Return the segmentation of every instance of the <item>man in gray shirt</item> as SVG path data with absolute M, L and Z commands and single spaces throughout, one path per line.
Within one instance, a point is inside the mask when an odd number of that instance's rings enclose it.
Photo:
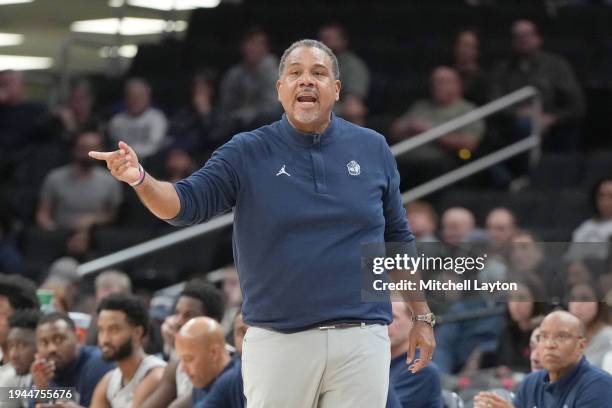
M 497 98 L 527 85 L 535 86 L 540 92 L 543 112 L 540 116 L 540 124 L 544 137 L 543 141 L 545 148 L 549 147 L 556 150 L 572 150 L 580 146 L 579 136 L 577 131 L 579 122 L 584 116 L 585 108 L 584 96 L 581 88 L 569 63 L 563 57 L 541 50 L 542 39 L 535 24 L 528 20 L 518 20 L 512 24 L 511 32 L 512 38 L 512 56 L 500 62 L 493 71 L 493 98 Z M 529 120 L 530 114 L 529 105 L 517 107 L 516 114 L 518 120 Z
M 88 151 L 102 147 L 101 135 L 94 131 L 85 131 L 77 135 L 72 154 L 72 163 L 52 170 L 46 177 L 41 190 L 39 207 L 36 216 L 39 227 L 48 230 L 62 229 L 69 230 L 87 230 L 94 225 L 109 223 L 115 219 L 118 207 L 122 200 L 122 191 L 120 183 L 88 157 Z
M 223 78 L 220 87 L 220 101 L 223 114 L 229 118 L 235 130 L 240 130 L 263 124 L 279 118 L 281 112 L 276 93 L 276 73 L 278 62 L 277 58 L 270 53 L 267 34 L 260 29 L 252 29 L 245 34 L 241 43 L 242 61 L 229 69 Z

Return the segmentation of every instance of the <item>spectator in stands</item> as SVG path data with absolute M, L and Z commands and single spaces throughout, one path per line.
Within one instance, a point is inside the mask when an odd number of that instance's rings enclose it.
M 568 151 L 578 149 L 581 145 L 578 129 L 579 122 L 584 115 L 585 107 L 583 93 L 570 65 L 565 59 L 560 56 L 541 50 L 542 40 L 535 24 L 531 21 L 522 19 L 514 22 L 511 28 L 513 56 L 499 63 L 493 72 L 493 97 L 498 98 L 508 93 L 528 85 L 535 86 L 540 92 L 543 111 L 539 121 L 539 125 L 544 135 L 544 145 L 552 149 Z M 529 104 L 518 108 L 517 115 L 520 120 L 528 120 L 531 114 Z
M 94 283 L 95 287 L 95 293 L 96 301 L 99 303 L 108 296 L 112 294 L 121 293 L 127 294 L 132 293 L 132 285 L 130 277 L 126 273 L 116 270 L 106 270 L 99 274 L 96 278 Z
M 142 405 L 142 408 L 164 408 L 170 405 L 175 399 L 191 398 L 192 386 L 182 364 L 179 363 L 175 348 L 175 337 L 186 322 L 195 317 L 206 316 L 218 322 L 223 318 L 225 300 L 222 292 L 210 284 L 200 279 L 195 279 L 188 282 L 179 296 L 175 306 L 175 313 L 164 320 L 161 330 L 164 341 L 164 351 L 169 357 L 169 362 L 164 371 L 163 376 L 155 391 L 150 395 Z
M 451 207 L 442 213 L 441 230 L 442 241 L 446 244 L 454 246 L 464 243 L 472 242 L 481 233 L 477 232 L 475 219 L 471 211 L 462 207 Z
M 432 358 L 442 373 L 455 374 L 463 370 L 468 362 L 474 361 L 476 366 L 480 364 L 481 356 L 485 354 L 493 353 L 497 348 L 499 336 L 503 328 L 504 320 L 499 314 L 487 315 L 494 305 L 489 299 L 474 296 L 461 299 L 453 303 L 448 309 L 447 313 L 456 316 L 461 316 L 474 311 L 482 311 L 485 317 L 473 317 L 451 323 L 442 324 L 437 327 L 436 336 L 437 349 Z
M 344 26 L 338 23 L 328 23 L 319 28 L 319 39 L 333 51 L 337 57 L 340 69 L 340 78 L 343 84 L 340 96 L 340 101 L 335 110 L 340 116 L 353 123 L 364 126 L 367 113 L 367 108 L 365 102 L 368 95 L 370 82 L 370 75 L 368 67 L 362 59 L 349 49 L 349 37 Z
M 438 218 L 433 206 L 427 202 L 423 201 L 415 201 L 409 203 L 405 206 L 409 224 L 417 241 L 422 242 L 439 242 L 435 234 L 437 228 Z
M 143 159 L 148 158 L 156 153 L 164 146 L 167 128 L 167 121 L 164 113 L 151 106 L 152 90 L 148 82 L 140 78 L 132 78 L 125 83 L 125 99 L 126 111 L 113 116 L 109 123 L 109 135 L 114 142 L 124 141 L 135 148 Z
M 95 303 L 94 314 L 103 299 L 112 294 L 121 293 L 128 294 L 132 293 L 132 284 L 129 275 L 121 271 L 115 270 L 105 270 L 96 277 L 94 282 L 95 292 Z M 98 345 L 97 330 L 97 323 L 96 319 L 93 319 L 87 333 L 86 343 L 89 345 Z
M 227 139 L 223 129 L 219 129 L 220 119 L 219 109 L 215 103 L 215 89 L 212 75 L 204 70 L 193 75 L 191 90 L 191 100 L 189 105 L 182 108 L 174 115 L 170 122 L 168 133 L 173 145 L 180 147 L 197 155 L 206 158 Z
M 99 120 L 93 113 L 93 108 L 95 101 L 91 85 L 87 80 L 81 79 L 72 83 L 66 103 L 55 108 L 53 113 L 60 126 L 61 135 L 60 139 L 68 143 L 72 143 L 74 139 L 78 134 L 87 129 L 96 129 L 99 125 Z
M 606 259 L 609 253 L 608 249 L 612 235 L 612 177 L 605 177 L 596 184 L 591 193 L 591 200 L 595 216 L 585 221 L 573 232 L 572 237 L 573 244 L 568 251 L 568 259 L 588 258 Z
M 517 226 L 515 217 L 512 211 L 504 207 L 499 207 L 491 210 L 486 218 L 486 229 L 488 237 L 492 243 L 492 244 L 496 246 L 509 244 L 517 232 Z
M 77 271 L 79 264 L 74 258 L 68 257 L 62 257 L 53 262 L 49 268 L 47 277 L 41 286 L 41 289 L 50 290 L 54 292 L 53 302 L 54 310 L 59 311 L 68 312 L 73 310 L 73 308 L 76 303 L 80 287 L 81 277 Z
M 277 98 L 275 85 L 277 80 L 277 68 L 278 60 L 269 50 L 268 36 L 262 29 L 254 28 L 244 34 L 241 44 L 242 62 L 230 68 L 223 78 L 220 87 L 220 99 L 222 114 L 230 119 L 233 123 L 234 130 L 241 130 L 265 124 L 277 119 L 280 115 L 280 108 Z
M 565 289 L 564 284 L 565 280 L 562 276 L 562 269 L 558 259 L 554 259 L 545 255 L 545 249 L 540 241 L 533 233 L 523 230 L 519 230 L 512 239 L 511 249 L 509 255 L 508 275 L 507 278 L 509 282 L 518 279 L 524 279 L 529 280 L 536 276 L 547 292 L 545 296 L 552 302 L 560 302 L 565 293 Z
M 86 131 L 77 136 L 73 150 L 72 163 L 53 170 L 46 177 L 40 193 L 40 201 L 36 216 L 38 226 L 46 230 L 69 230 L 73 234 L 67 243 L 68 252 L 75 257 L 81 257 L 89 248 L 89 231 L 95 225 L 107 224 L 114 221 L 117 215 L 118 207 L 122 199 L 122 192 L 121 185 L 98 166 L 88 156 L 88 151 L 102 146 L 102 140 L 100 134 L 92 131 Z
M 506 408 L 559 407 L 563 406 L 572 407 L 597 408 L 607 406 L 612 399 L 612 376 L 591 365 L 584 356 L 583 352 L 586 346 L 584 326 L 580 320 L 568 312 L 562 311 L 555 311 L 546 316 L 541 325 L 538 340 L 539 355 L 544 369 L 531 373 L 519 384 L 514 401 L 510 403 L 495 394 L 488 392 L 481 392 L 475 398 L 474 408 Z
M 23 270 L 23 257 L 19 250 L 11 233 L 11 223 L 8 216 L 0 215 L 0 273 L 21 273 Z
M 495 255 L 504 258 L 510 253 L 512 239 L 517 232 L 517 226 L 515 217 L 512 211 L 504 207 L 499 207 L 491 210 L 486 217 L 485 225 L 488 241 L 489 239 L 489 250 L 491 255 Z
M 453 49 L 454 59 L 453 66 L 459 74 L 461 78 L 463 86 L 463 94 L 465 99 L 477 105 L 482 105 L 486 103 L 490 94 L 490 86 L 487 74 L 482 69 L 479 62 L 480 44 L 479 35 L 475 29 L 463 29 L 456 35 Z
M 36 285 L 30 280 L 17 275 L 8 275 L 0 274 L 0 348 L 2 352 L 2 357 L 1 364 L 7 363 L 8 359 L 7 339 L 9 328 L 9 319 L 16 311 L 24 309 L 39 309 L 39 302 L 36 293 Z
M 106 407 L 117 408 L 130 407 L 137 408 L 156 388 L 160 380 L 166 363 L 162 360 L 155 356 L 146 354 L 143 349 L 143 339 L 147 334 L 149 326 L 149 318 L 147 310 L 141 299 L 132 295 L 119 293 L 107 296 L 98 307 L 98 340 L 103 357 L 107 361 L 117 362 L 117 367 L 106 374 L 96 387 L 92 400 L 92 407 Z
M 244 393 L 241 364 L 240 359 L 242 352 L 242 343 L 248 327 L 244 322 L 242 318 L 242 314 L 240 311 L 235 315 L 233 332 L 234 336 L 234 343 L 236 347 L 235 365 L 223 373 L 218 377 L 206 398 L 205 408 L 244 408 L 246 405 L 246 399 Z
M 191 399 L 192 407 L 206 407 L 206 401 L 219 376 L 233 369 L 238 363 L 237 359 L 232 359 L 225 347 L 225 339 L 220 323 L 210 318 L 201 316 L 194 318 L 187 322 L 176 335 L 176 345 L 177 353 L 182 364 L 194 387 Z M 189 396 L 183 400 L 189 401 Z
M 404 302 L 392 302 L 393 322 L 388 326 L 389 336 L 391 344 L 391 356 L 389 386 L 393 389 L 397 400 L 393 401 L 390 397 L 387 401 L 387 408 L 395 407 L 412 408 L 443 408 L 442 393 L 440 374 L 435 364 L 431 364 L 416 373 L 412 373 L 406 363 L 409 346 L 408 340 L 413 324 L 424 324 L 419 322 L 413 323 L 411 313 Z
M 85 407 L 89 406 L 92 401 L 92 396 L 96 385 L 113 366 L 104 361 L 100 351 L 97 347 L 85 346 L 80 346 L 78 341 L 75 324 L 67 314 L 58 312 L 53 312 L 42 317 L 39 322 L 36 331 L 37 354 L 31 368 L 33 384 L 36 388 L 41 389 L 48 387 L 68 387 L 76 389 L 77 403 Z
M 117 208 L 122 198 L 122 192 L 120 184 L 101 169 L 88 156 L 88 150 L 102 147 L 102 140 L 99 133 L 91 131 L 86 131 L 77 136 L 73 150 L 72 163 L 54 170 L 47 176 L 42 188 L 39 207 L 37 213 L 37 222 L 40 227 L 47 230 L 61 229 L 78 230 L 87 230 L 94 225 L 112 222 L 116 216 Z
M 424 132 L 475 109 L 475 105 L 463 99 L 462 92 L 461 78 L 455 69 L 444 66 L 435 68 L 431 75 L 431 97 L 427 100 L 420 100 L 414 103 L 404 115 L 394 121 L 391 127 L 391 139 L 397 142 Z M 398 161 L 402 170 L 411 169 L 410 176 L 421 173 L 420 179 L 427 180 L 443 172 L 450 171 L 463 161 L 469 159 L 478 146 L 485 131 L 484 121 L 478 120 L 438 139 L 434 142 L 424 145 L 398 157 Z
M 168 150 L 165 158 L 164 169 L 164 180 L 175 183 L 179 181 L 193 173 L 197 168 L 197 166 L 194 159 L 188 150 L 182 147 L 177 146 Z
M 5 364 L 0 367 L 0 387 L 29 387 L 31 384 L 31 379 L 30 368 L 34 360 L 36 349 L 36 341 L 35 332 L 40 316 L 40 312 L 36 309 L 22 309 L 13 314 L 9 320 L 9 324 L 10 328 L 7 339 L 8 360 L 10 364 Z M 2 401 L 2 407 L 20 407 L 21 403 L 10 404 L 10 401 Z
M 530 280 L 518 281 L 518 290 L 511 293 L 507 303 L 504 329 L 499 337 L 498 347 L 494 355 L 485 357 L 485 359 L 491 359 L 490 362 L 484 362 L 483 366 L 494 365 L 501 368 L 497 371 L 502 376 L 507 376 L 512 372 L 530 372 L 530 340 L 533 330 L 539 325 L 545 314 L 544 291 L 539 282 L 535 278 Z
M 45 114 L 46 110 L 43 104 L 27 101 L 26 88 L 22 73 L 12 70 L 0 70 L 0 175 L 7 171 L 11 171 L 13 166 L 22 159 L 25 151 L 31 147 L 31 143 L 39 136 L 36 132 Z
M 602 301 L 602 296 L 595 287 L 593 283 L 582 283 L 571 288 L 569 295 L 568 311 L 581 320 L 585 327 L 586 348 L 584 350 L 584 354 L 587 359 L 593 366 L 602 367 L 605 354 L 612 351 L 612 329 L 608 316 L 608 310 L 606 306 Z
M 537 345 L 538 345 L 538 341 L 537 341 L 540 330 L 538 325 L 532 332 L 529 345 L 530 351 L 530 368 L 531 372 L 543 369 L 541 362 Z

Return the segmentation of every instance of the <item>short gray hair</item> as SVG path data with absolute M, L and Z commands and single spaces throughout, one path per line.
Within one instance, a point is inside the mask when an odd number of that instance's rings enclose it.
M 321 42 L 316 40 L 308 39 L 302 39 L 291 44 L 283 53 L 280 60 L 278 74 L 280 79 L 284 70 L 287 56 L 293 51 L 298 48 L 303 47 L 317 48 L 325 52 L 329 56 L 332 63 L 332 72 L 335 79 L 340 79 L 339 64 L 337 58 L 331 49 Z

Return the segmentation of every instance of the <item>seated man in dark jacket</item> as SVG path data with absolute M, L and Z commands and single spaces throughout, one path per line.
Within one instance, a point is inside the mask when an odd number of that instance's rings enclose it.
M 102 377 L 109 371 L 114 368 L 114 364 L 110 364 L 103 360 L 99 347 L 85 346 L 83 347 L 79 345 L 74 322 L 69 316 L 63 313 L 54 312 L 44 316 L 40 320 L 36 330 L 37 354 L 31 370 L 33 385 L 38 389 L 50 387 L 66 387 L 75 389 L 76 403 L 87 408 L 90 404 L 94 389 Z
M 513 404 L 492 393 L 482 392 L 475 397 L 475 408 L 515 408 L 550 407 L 567 407 L 596 408 L 609 406 L 612 396 L 612 376 L 600 369 L 590 365 L 583 354 L 586 345 L 585 328 L 581 321 L 576 317 L 565 311 L 556 311 L 549 314 L 540 325 L 540 331 L 537 337 L 538 342 L 537 347 L 540 361 L 544 369 L 531 373 L 519 384 Z

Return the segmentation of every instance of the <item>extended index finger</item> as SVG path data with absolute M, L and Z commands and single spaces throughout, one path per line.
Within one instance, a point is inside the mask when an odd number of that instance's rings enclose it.
M 112 158 L 116 153 L 115 151 L 111 152 L 106 152 L 90 151 L 88 154 L 91 158 L 99 160 L 107 160 Z

